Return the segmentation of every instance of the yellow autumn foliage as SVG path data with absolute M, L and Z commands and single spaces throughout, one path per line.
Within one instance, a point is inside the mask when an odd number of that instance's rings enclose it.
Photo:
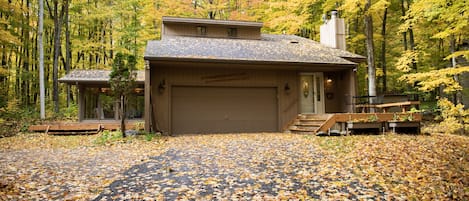
M 465 123 L 469 123 L 469 110 L 464 110 L 464 105 L 460 104 L 455 105 L 450 101 L 446 98 L 442 98 L 438 100 L 438 105 L 441 111 L 441 116 L 443 120 L 440 124 L 441 130 L 443 130 L 447 133 L 455 133 L 461 129 L 463 129 Z
M 404 52 L 398 60 L 396 64 L 396 69 L 397 69 L 405 73 L 408 72 L 410 72 L 412 69 L 411 64 L 414 62 L 418 61 L 418 57 L 419 53 L 416 51 L 406 50 L 408 51 L 404 51 Z
M 466 72 L 469 72 L 469 66 L 463 66 L 465 67 L 452 68 L 448 68 L 437 70 L 433 70 L 426 72 L 410 74 L 406 74 L 400 77 L 399 80 L 404 81 L 410 84 L 417 84 L 419 90 L 424 92 L 428 92 L 437 88 L 444 85 L 444 93 L 451 93 L 462 90 L 462 87 L 454 78 L 455 75 L 459 75 Z

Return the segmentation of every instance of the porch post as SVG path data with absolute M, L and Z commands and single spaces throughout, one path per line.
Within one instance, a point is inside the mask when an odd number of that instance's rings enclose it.
M 355 112 L 355 108 L 354 97 L 357 96 L 358 92 L 358 86 L 357 71 L 358 65 L 356 65 L 355 68 L 348 71 L 351 80 L 350 83 L 350 89 L 349 89 L 351 93 L 350 98 L 349 96 L 350 100 L 349 111 L 350 112 L 354 113 Z
M 80 123 L 84 118 L 85 108 L 85 92 L 86 88 L 82 85 L 80 85 L 76 84 L 76 85 L 78 89 L 78 119 Z
M 146 132 L 150 132 L 151 130 L 151 118 L 152 114 L 151 97 L 150 99 L 151 93 L 151 85 L 150 62 L 147 60 L 145 60 L 145 72 L 144 91 L 144 98 L 145 102 L 144 111 L 144 119 L 145 123 L 144 124 L 144 128 Z
M 95 112 L 97 116 L 97 119 L 100 120 L 102 119 L 101 111 L 102 109 L 102 105 L 100 97 L 100 91 L 98 91 L 97 98 L 97 107 Z M 101 89 L 100 87 L 99 90 Z

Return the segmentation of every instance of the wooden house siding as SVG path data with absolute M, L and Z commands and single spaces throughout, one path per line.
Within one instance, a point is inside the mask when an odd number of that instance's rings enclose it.
M 297 71 L 275 70 L 240 69 L 230 68 L 224 68 L 220 69 L 208 68 L 195 68 L 168 66 L 156 66 L 151 69 L 152 90 L 153 98 L 152 102 L 154 109 L 154 117 L 156 117 L 156 122 L 159 127 L 158 129 L 167 132 L 171 132 L 171 112 L 172 104 L 171 95 L 173 87 L 193 86 L 200 87 L 228 87 L 254 88 L 258 87 L 275 88 L 277 91 L 277 105 L 278 123 L 276 131 L 281 131 L 298 113 L 298 98 L 296 98 L 298 92 L 297 75 Z M 164 91 L 161 92 L 157 86 L 164 81 L 166 85 Z M 288 90 L 284 90 L 286 85 L 288 85 Z
M 266 64 L 252 65 L 248 68 L 242 65 L 221 63 L 219 64 L 207 63 L 173 64 L 153 63 L 150 68 L 151 92 L 152 95 L 151 102 L 153 109 L 154 124 L 153 129 L 169 133 L 173 132 L 172 111 L 173 96 L 172 91 L 174 87 L 204 87 L 249 88 L 275 88 L 277 92 L 276 102 L 277 106 L 277 131 L 283 131 L 299 113 L 299 106 L 300 82 L 299 77 L 301 73 L 310 72 L 319 72 L 313 69 L 308 70 L 299 70 L 292 65 L 290 70 L 285 66 L 281 69 L 272 69 L 271 65 Z M 325 113 L 344 112 L 352 112 L 352 98 L 355 94 L 354 73 L 352 69 L 347 70 L 331 71 L 324 73 L 325 77 L 328 76 L 333 80 L 333 88 L 326 88 L 326 93 L 332 93 L 332 97 L 325 97 Z M 326 86 L 326 78 L 323 84 Z M 164 89 L 158 87 L 162 85 Z
M 197 27 L 200 26 L 206 27 L 206 34 L 202 37 L 216 38 L 232 38 L 228 36 L 228 28 L 237 28 L 237 36 L 233 38 L 242 39 L 261 39 L 260 28 L 256 27 L 249 27 L 227 26 L 217 26 L 200 24 L 200 25 L 175 24 L 165 24 L 163 30 L 163 36 L 186 36 L 201 37 L 197 32 Z

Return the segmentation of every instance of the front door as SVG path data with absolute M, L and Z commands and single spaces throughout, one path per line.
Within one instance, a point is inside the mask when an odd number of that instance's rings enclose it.
M 300 92 L 299 96 L 300 102 L 300 113 L 307 113 L 320 114 L 325 113 L 324 98 L 324 89 L 323 73 L 300 73 Z

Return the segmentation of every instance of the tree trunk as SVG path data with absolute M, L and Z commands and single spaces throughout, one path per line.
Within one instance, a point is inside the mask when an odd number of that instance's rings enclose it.
M 126 97 L 123 95 L 121 95 L 120 112 L 121 110 L 120 115 L 121 119 L 120 126 L 122 134 L 122 135 L 125 139 L 126 135 L 125 131 L 126 131 L 125 125 L 126 113 Z
M 403 37 L 403 42 L 404 50 L 406 51 L 408 49 L 407 45 L 408 47 L 407 42 L 407 32 L 404 32 L 402 33 Z M 405 4 L 404 0 L 401 0 L 401 6 L 402 16 L 403 18 L 406 14 Z
M 60 14 L 59 16 L 58 0 L 54 0 L 54 6 L 53 13 L 50 6 L 46 0 L 46 2 L 49 9 L 49 12 L 51 17 L 54 21 L 54 29 L 53 52 L 53 91 L 54 111 L 59 114 L 59 95 L 58 76 L 58 72 L 59 58 L 61 50 L 61 35 L 63 18 L 65 13 L 65 4 L 68 4 L 68 0 L 67 0 L 63 3 L 61 9 Z
M 367 51 L 368 73 L 368 92 L 369 96 L 376 96 L 376 71 L 374 62 L 373 31 L 373 27 L 372 16 L 368 13 L 367 12 L 369 9 L 371 5 L 371 0 L 367 0 L 367 2 L 365 6 L 365 24 L 366 46 Z M 376 98 L 370 98 L 370 103 L 374 103 L 376 102 Z
M 456 94 L 455 92 L 453 98 L 453 102 L 456 106 L 456 104 L 463 104 L 462 101 L 462 95 L 461 91 L 456 91 Z M 452 55 L 456 50 L 456 40 L 454 34 L 452 34 L 450 40 L 450 49 Z M 456 57 L 452 56 L 454 57 L 451 57 L 452 68 L 457 68 L 457 64 Z M 464 125 L 464 120 L 462 116 L 460 115 L 457 117 L 460 124 Z M 458 75 L 454 75 L 453 79 L 458 83 L 460 84 L 459 76 Z M 461 134 L 465 134 L 465 131 L 464 126 L 460 131 Z
M 411 26 L 408 30 L 409 34 L 409 41 L 410 49 L 411 51 L 415 51 L 415 44 L 413 30 Z M 416 61 L 414 59 L 412 62 L 412 67 L 415 73 L 417 73 L 418 72 L 417 65 Z M 410 0 L 407 0 L 407 4 L 409 5 L 411 4 Z
M 65 19 L 64 17 L 65 23 L 65 47 L 66 49 L 65 54 L 65 69 L 67 74 L 70 72 L 71 68 L 71 49 L 70 34 L 69 25 L 70 27 L 69 20 L 69 1 L 67 0 L 64 2 L 65 6 Z M 69 84 L 67 84 L 66 99 L 67 97 L 67 107 L 71 106 L 70 105 L 70 101 L 73 100 L 71 93 L 71 88 Z
M 454 95 L 453 99 L 453 103 L 458 104 L 462 103 L 462 95 L 460 91 L 457 91 Z M 452 55 L 456 50 L 456 40 L 454 35 L 451 35 L 450 42 L 450 49 Z M 456 57 L 453 56 L 451 59 L 452 68 L 457 68 L 457 64 Z M 459 77 L 458 75 L 454 75 L 454 77 L 453 77 L 456 82 L 459 83 Z
M 387 8 L 385 8 L 383 18 L 382 29 L 381 33 L 382 37 L 381 52 L 381 58 L 383 74 L 382 83 L 382 91 L 385 92 L 387 91 L 387 82 L 386 55 L 386 32 L 387 14 Z
M 415 46 L 413 30 L 412 28 L 409 28 L 408 33 L 409 31 L 409 41 L 410 49 L 411 51 L 415 51 Z M 417 73 L 418 72 L 417 65 L 416 61 L 414 59 L 412 62 L 412 67 L 415 73 Z
M 40 113 L 41 119 L 45 119 L 45 99 L 44 68 L 44 56 L 43 35 L 43 17 L 44 9 L 43 0 L 39 0 L 39 20 L 38 37 L 39 57 L 39 74 L 40 90 Z

